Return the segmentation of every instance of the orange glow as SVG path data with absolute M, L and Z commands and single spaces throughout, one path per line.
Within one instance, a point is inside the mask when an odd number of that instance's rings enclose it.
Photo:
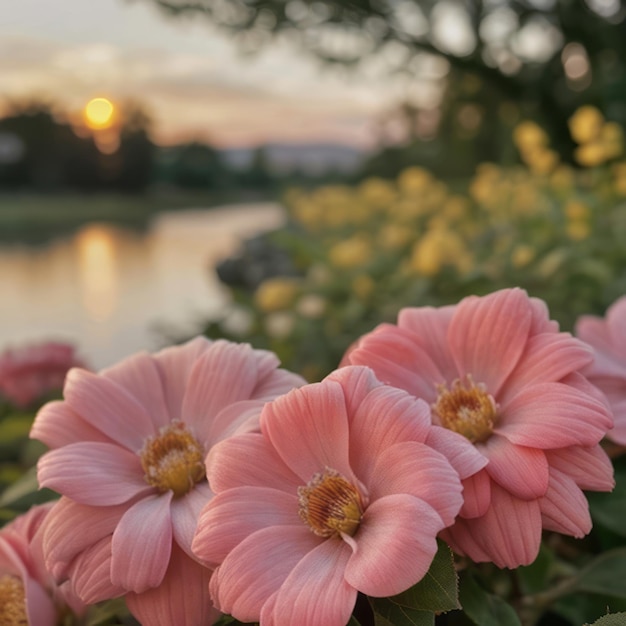
M 101 129 L 109 127 L 113 123 L 115 110 L 112 102 L 105 98 L 94 98 L 87 103 L 84 110 L 84 115 L 87 126 L 93 129 Z

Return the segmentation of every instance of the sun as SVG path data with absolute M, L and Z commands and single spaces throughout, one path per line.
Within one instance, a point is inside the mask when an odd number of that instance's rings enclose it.
M 84 109 L 84 115 L 86 123 L 91 129 L 102 129 L 111 126 L 114 118 L 115 108 L 111 101 L 105 98 L 99 97 L 91 100 L 87 103 Z

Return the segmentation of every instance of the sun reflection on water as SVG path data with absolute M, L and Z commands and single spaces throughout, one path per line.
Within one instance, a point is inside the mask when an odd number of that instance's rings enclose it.
M 117 308 L 119 296 L 119 274 L 116 259 L 116 252 L 115 239 L 109 227 L 95 224 L 82 229 L 78 234 L 75 240 L 78 253 L 80 287 L 83 308 L 90 319 L 97 322 L 101 322 L 109 319 Z

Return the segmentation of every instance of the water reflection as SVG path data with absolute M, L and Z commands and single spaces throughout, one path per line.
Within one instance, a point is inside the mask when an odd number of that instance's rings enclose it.
M 284 219 L 282 209 L 273 203 L 162 214 L 154 220 L 147 234 L 140 235 L 105 224 L 90 224 L 70 238 L 54 242 L 46 247 L 0 246 L 0 286 L 5 300 L 0 307 L 0 347 L 44 339 L 60 339 L 74 342 L 82 355 L 93 367 L 102 368 L 140 349 L 156 349 L 164 340 L 155 327 L 161 324 L 191 334 L 206 318 L 219 312 L 228 297 L 212 269 L 216 262 L 234 251 L 240 239 L 279 225 Z
M 103 322 L 111 317 L 118 304 L 118 287 L 120 279 L 116 262 L 117 254 L 115 233 L 111 228 L 104 225 L 90 225 L 79 232 L 74 240 L 78 253 L 78 264 L 80 275 L 80 288 L 84 310 L 89 319 L 98 322 Z

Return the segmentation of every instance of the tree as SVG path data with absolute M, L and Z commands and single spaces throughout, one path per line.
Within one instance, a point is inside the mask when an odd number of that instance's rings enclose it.
M 535 117 L 548 126 L 555 141 L 564 151 L 570 142 L 567 119 L 582 102 L 596 104 L 613 120 L 626 124 L 626 108 L 623 104 L 626 97 L 626 44 L 625 29 L 626 5 L 623 0 L 334 0 L 150 0 L 172 15 L 193 13 L 202 15 L 234 34 L 244 48 L 254 50 L 281 33 L 287 33 L 308 50 L 327 61 L 356 65 L 369 56 L 385 50 L 394 52 L 385 56 L 396 71 L 412 71 L 414 57 L 425 54 L 445 58 L 457 74 L 474 74 L 499 92 L 501 99 L 518 103 L 524 114 Z

